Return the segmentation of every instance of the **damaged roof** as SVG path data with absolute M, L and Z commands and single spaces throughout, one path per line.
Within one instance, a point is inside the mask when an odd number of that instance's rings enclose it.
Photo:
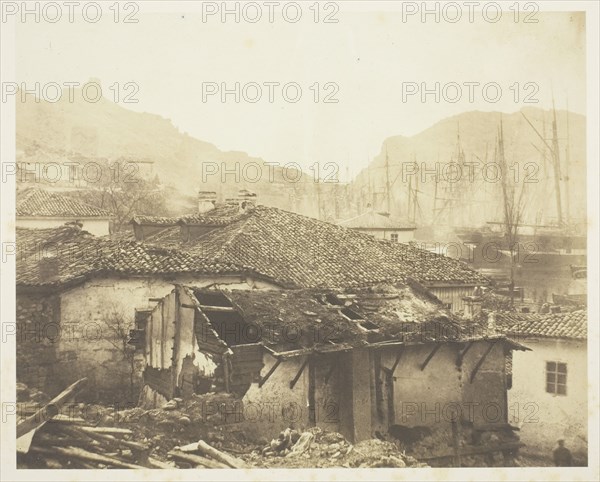
M 31 188 L 19 193 L 16 208 L 16 213 L 17 217 L 76 217 L 87 218 L 91 217 L 106 218 L 110 217 L 111 213 L 107 211 L 60 194 L 36 188 Z
M 362 289 L 340 291 L 307 289 L 301 290 L 230 290 L 223 286 L 219 288 L 191 288 L 198 299 L 218 292 L 224 295 L 235 309 L 235 319 L 238 324 L 240 320 L 249 325 L 248 330 L 260 334 L 260 340 L 252 339 L 279 353 L 302 349 L 309 349 L 319 352 L 336 351 L 389 341 L 410 343 L 447 342 L 486 338 L 487 334 L 484 329 L 475 337 L 472 329 L 464 330 L 456 318 L 437 301 L 414 287 L 404 284 L 389 285 L 385 284 Z M 222 321 L 221 313 L 217 318 Z
M 130 241 L 116 241 L 103 237 L 96 237 L 78 227 L 65 226 L 57 228 L 44 230 L 17 228 L 17 285 L 24 287 L 37 286 L 41 287 L 82 282 L 93 276 L 108 275 L 161 275 L 184 274 L 240 274 L 245 272 L 242 267 L 196 257 L 184 251 Z M 40 274 L 40 262 L 41 258 L 54 258 L 58 268 L 56 276 L 47 278 Z

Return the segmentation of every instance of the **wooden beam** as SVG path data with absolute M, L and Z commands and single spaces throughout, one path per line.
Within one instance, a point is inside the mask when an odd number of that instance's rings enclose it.
M 398 365 L 401 358 L 403 352 L 402 350 L 398 350 L 397 354 L 396 359 L 390 371 L 392 371 L 391 372 L 392 377 Z
M 290 383 L 290 389 L 293 389 L 295 385 L 298 381 L 309 361 L 309 357 L 307 356 L 304 362 L 298 372 Z
M 474 342 L 469 342 L 464 349 L 460 350 L 459 351 L 457 358 L 457 366 L 461 366 L 462 363 L 466 354 L 472 346 L 473 346 Z
M 62 407 L 66 401 L 73 397 L 87 385 L 87 378 L 82 378 L 72 384 L 63 391 L 48 403 L 22 422 L 18 423 L 16 427 L 17 437 L 18 438 L 39 427 L 45 423 L 49 419 L 59 414 Z
M 282 361 L 280 357 L 277 360 L 265 376 L 260 379 L 259 384 L 259 388 L 262 387 L 274 372 Z
M 474 380 L 476 375 L 480 368 L 483 364 L 485 360 L 497 342 L 497 340 L 491 343 L 484 354 L 483 355 L 479 360 L 473 370 L 470 377 L 470 382 L 471 384 Z
M 154 302 L 160 302 L 164 299 L 162 298 L 149 298 L 149 301 Z
M 194 311 L 197 307 L 198 306 L 183 303 L 182 302 L 181 307 L 190 309 L 194 309 Z
M 335 359 L 331 365 L 331 366 L 326 376 L 324 381 L 326 386 L 328 384 L 331 377 L 334 371 L 338 366 L 338 363 L 337 358 Z
M 442 344 L 436 344 L 425 360 L 421 365 L 420 369 L 423 371 L 429 363 L 433 357 L 440 348 Z
M 235 312 L 236 310 L 232 307 L 213 306 L 207 305 L 200 305 L 200 309 L 204 311 L 221 312 Z

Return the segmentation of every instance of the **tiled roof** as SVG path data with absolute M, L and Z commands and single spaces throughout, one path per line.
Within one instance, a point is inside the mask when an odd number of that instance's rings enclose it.
M 101 217 L 106 218 L 111 216 L 111 213 L 107 211 L 88 204 L 83 203 L 64 195 L 35 188 L 33 188 L 17 194 L 17 198 L 16 215 L 26 217 Z
M 149 244 L 144 244 L 133 241 L 116 241 L 103 237 L 96 237 L 75 227 L 64 226 L 59 228 L 43 230 L 27 229 L 17 229 L 17 285 L 22 287 L 33 286 L 52 286 L 82 281 L 92 276 L 105 275 L 157 275 L 180 274 L 232 274 L 247 273 L 245 269 L 231 264 L 199 258 L 179 249 L 171 249 Z M 58 276 L 46 280 L 40 276 L 40 259 L 46 256 L 55 257 L 58 264 Z M 40 231 L 45 231 L 46 239 L 41 236 Z
M 543 315 L 537 314 L 528 315 L 524 314 L 519 314 L 517 320 L 504 330 L 508 335 L 513 335 L 521 337 L 541 337 L 556 338 L 579 339 L 587 339 L 587 310 L 577 310 L 577 311 L 553 313 Z
M 258 206 L 245 215 L 227 225 L 204 234 L 186 245 L 185 249 L 196 255 L 245 266 L 285 283 L 298 287 L 340 287 L 365 285 L 384 281 L 405 280 L 411 277 L 422 283 L 485 284 L 489 281 L 461 262 L 420 249 L 414 246 L 375 239 L 371 236 L 347 228 L 272 207 Z
M 201 218 L 194 218 L 194 225 L 186 224 L 179 226 L 168 225 L 163 229 L 151 235 L 142 243 L 127 240 L 128 236 L 117 241 L 100 238 L 93 241 L 75 234 L 75 242 L 82 242 L 81 251 L 90 249 L 88 245 L 99 245 L 103 247 L 101 261 L 76 266 L 90 274 L 109 268 L 118 271 L 135 273 L 140 260 L 152 259 L 147 274 L 158 274 L 161 269 L 168 272 L 235 268 L 239 272 L 252 273 L 288 288 L 340 288 L 366 286 L 376 283 L 414 280 L 426 285 L 442 283 L 476 285 L 484 284 L 488 281 L 462 262 L 426 251 L 410 245 L 379 240 L 360 232 L 276 208 L 259 206 L 240 213 L 230 205 L 219 212 L 224 216 L 213 215 L 202 230 Z M 192 241 L 181 243 L 178 230 L 199 227 L 200 231 Z M 18 279 L 32 284 L 34 279 L 22 277 L 18 270 Z M 117 267 L 111 264 L 111 256 L 121 260 Z M 127 252 L 132 257 L 110 255 L 115 249 L 117 254 Z
M 405 220 L 396 218 L 391 216 L 373 211 L 369 211 L 353 218 L 340 222 L 340 225 L 348 228 L 357 229 L 375 229 L 398 230 L 403 230 L 416 229 L 416 225 Z

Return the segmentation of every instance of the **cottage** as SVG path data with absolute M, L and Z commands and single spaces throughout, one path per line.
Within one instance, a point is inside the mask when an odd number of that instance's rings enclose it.
M 109 233 L 111 215 L 108 211 L 83 203 L 64 195 L 36 188 L 30 188 L 18 194 L 16 212 L 16 228 L 24 228 L 45 229 L 70 224 L 78 225 L 92 234 L 99 236 L 108 235 Z
M 474 427 L 507 427 L 505 356 L 513 349 L 526 349 L 518 344 L 474 325 L 463 326 L 430 295 L 408 285 L 381 285 L 365 289 L 327 290 L 238 290 L 220 285 L 209 289 L 179 285 L 158 303 L 133 334 L 132 342 L 143 351 L 145 361 L 143 399 L 147 407 L 161 406 L 172 397 L 190 398 L 194 393 L 221 391 L 233 392 L 240 398 L 240 405 L 226 408 L 247 424 L 247 431 L 260 435 L 274 434 L 289 426 L 304 427 L 317 426 L 340 432 L 353 441 L 370 438 L 376 433 L 400 432 L 413 426 L 444 430 L 454 421 Z
M 515 352 L 512 361 L 512 386 L 507 395 L 512 418 L 521 427 L 521 437 L 529 446 L 531 451 L 534 446 L 540 455 L 549 457 L 558 439 L 564 439 L 567 445 L 583 464 L 587 457 L 587 392 L 588 388 L 587 369 L 587 310 L 544 314 L 524 314 L 512 315 L 504 331 L 516 337 L 533 350 L 526 353 Z
M 416 225 L 407 221 L 393 217 L 388 212 L 378 212 L 371 210 L 352 218 L 346 220 L 339 223 L 340 225 L 372 236 L 378 239 L 384 239 L 393 242 L 407 243 L 414 240 L 414 233 L 416 229 Z

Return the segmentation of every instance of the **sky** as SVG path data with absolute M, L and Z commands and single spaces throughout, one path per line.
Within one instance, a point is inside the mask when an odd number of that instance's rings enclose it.
M 451 23 L 457 11 L 440 4 L 440 17 L 403 14 L 401 2 L 352 2 L 321 4 L 317 23 L 310 2 L 301 4 L 302 17 L 295 24 L 285 20 L 281 9 L 275 8 L 271 24 L 267 4 L 257 1 L 258 9 L 248 8 L 237 23 L 232 13 L 223 20 L 219 12 L 211 16 L 206 9 L 222 7 L 220 2 L 138 2 L 139 11 L 121 9 L 118 23 L 105 3 L 98 23 L 86 22 L 77 11 L 72 24 L 66 20 L 67 9 L 57 23 L 27 21 L 16 24 L 16 73 L 18 82 L 84 82 L 91 78 L 100 79 L 106 98 L 114 96 L 108 86 L 133 82 L 140 88 L 134 96 L 139 103 L 120 103 L 128 109 L 153 113 L 169 119 L 183 132 L 216 145 L 223 150 L 240 150 L 272 162 L 297 162 L 305 168 L 315 162 L 336 162 L 352 177 L 380 151 L 383 139 L 396 135 L 411 136 L 447 117 L 469 110 L 513 112 L 525 106 L 551 108 L 553 95 L 558 108 L 565 108 L 586 114 L 586 22 L 584 13 L 539 11 L 528 18 L 538 23 L 526 23 L 526 13 L 503 12 L 501 19 L 494 24 L 476 10 L 471 21 L 465 6 L 458 21 Z M 239 81 L 240 102 L 233 96 L 208 95 L 209 89 L 234 88 Z M 434 90 L 438 81 L 440 98 L 431 93 L 422 99 L 421 88 Z M 256 83 L 263 94 L 257 102 L 249 102 L 257 95 Z M 286 14 L 291 20 L 297 11 L 287 6 Z M 263 17 L 255 23 L 251 22 L 259 8 Z M 124 23 L 127 12 L 138 23 Z M 281 86 L 292 83 L 285 98 Z M 296 84 L 302 89 L 298 102 L 290 102 L 298 95 Z M 269 101 L 269 86 L 273 84 L 273 102 Z M 327 14 L 338 23 L 324 23 Z M 403 2 L 413 5 L 419 10 L 421 2 Z M 488 19 L 493 19 L 494 9 L 488 11 Z

